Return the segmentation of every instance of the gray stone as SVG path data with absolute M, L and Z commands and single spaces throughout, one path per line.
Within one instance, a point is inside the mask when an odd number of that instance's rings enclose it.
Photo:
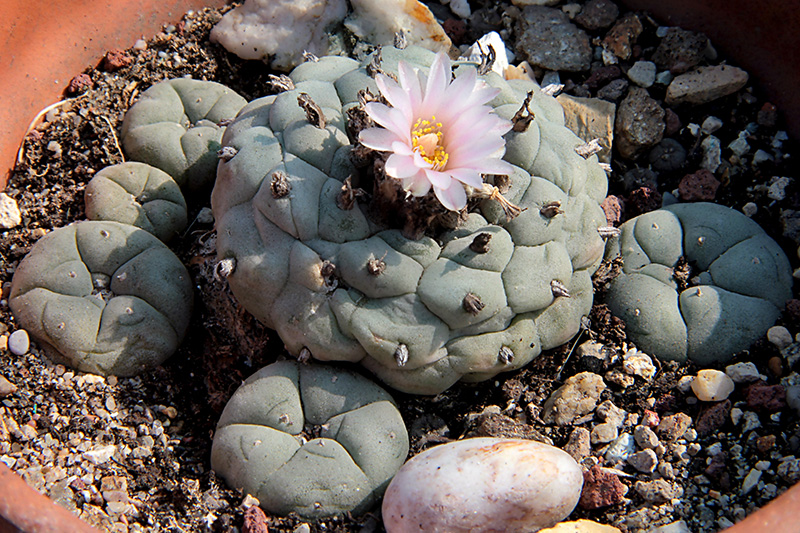
M 747 84 L 749 76 L 744 70 L 728 65 L 717 65 L 719 66 L 702 67 L 690 72 L 677 76 L 668 87 L 665 101 L 669 105 L 683 104 L 685 103 L 697 105 L 704 104 L 734 93 L 742 88 Z
M 664 503 L 670 501 L 671 499 L 680 497 L 683 493 L 683 489 L 678 485 L 674 484 L 662 479 L 659 479 L 645 482 L 637 481 L 633 486 L 634 490 L 646 501 L 654 503 Z
M 634 439 L 641 449 L 652 449 L 657 447 L 660 443 L 659 439 L 653 430 L 646 426 L 639 425 L 634 428 Z
M 618 437 L 618 428 L 614 423 L 605 422 L 594 427 L 591 432 L 590 439 L 593 445 L 609 443 Z
M 680 520 L 675 522 L 674 522 L 648 530 L 648 533 L 692 533 L 692 531 L 684 520 Z
M 636 61 L 627 72 L 628 78 L 634 83 L 639 86 L 645 88 L 652 86 L 655 82 L 657 69 L 655 63 L 648 61 Z
M 794 385 L 786 388 L 786 401 L 787 405 L 797 413 L 800 414 L 800 385 Z
M 597 155 L 599 162 L 611 163 L 616 106 L 612 103 L 598 98 L 581 98 L 563 94 L 557 97 L 558 102 L 563 106 L 565 118 L 565 126 L 583 140 L 588 142 L 599 138 L 602 149 Z
M 16 201 L 5 193 L 0 193 L 0 228 L 10 229 L 19 225 L 22 221 L 21 214 Z
M 753 468 L 748 473 L 744 479 L 741 486 L 740 494 L 745 495 L 751 492 L 753 488 L 757 485 L 761 477 L 762 473 L 760 470 Z
M 517 30 L 520 36 L 515 49 L 521 58 L 527 58 L 529 64 L 550 70 L 583 71 L 590 69 L 592 53 L 589 37 L 585 32 L 570 22 L 566 14 L 557 9 L 540 6 L 529 6 L 524 8 Z
M 619 106 L 615 131 L 617 138 L 617 146 L 621 156 L 629 159 L 637 157 L 640 153 L 661 141 L 665 127 L 664 119 L 665 111 L 655 100 L 651 98 L 646 90 L 638 87 L 633 87 Z
M 576 23 L 589 30 L 596 30 L 610 27 L 616 20 L 619 14 L 619 7 L 609 0 L 588 0 L 581 11 L 575 18 Z
M 653 472 L 658 464 L 658 458 L 655 452 L 651 449 L 647 449 L 630 455 L 627 459 L 628 464 L 634 467 L 638 472 L 649 473 Z
M 603 87 L 598 90 L 597 95 L 598 98 L 611 102 L 616 102 L 622 98 L 629 85 L 628 81 L 620 78 L 611 81 Z
M 674 27 L 668 29 L 666 34 L 653 54 L 652 59 L 660 68 L 668 70 L 674 74 L 680 74 L 692 68 L 700 63 L 708 44 L 708 38 L 703 34 Z
M 715 172 L 721 163 L 721 147 L 720 140 L 711 134 L 702 141 L 701 146 L 703 150 L 703 157 L 700 164 L 701 167 L 711 172 Z

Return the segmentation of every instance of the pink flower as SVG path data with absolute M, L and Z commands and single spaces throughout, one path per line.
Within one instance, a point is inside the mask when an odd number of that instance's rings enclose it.
M 505 152 L 505 141 L 502 136 L 511 129 L 512 124 L 496 115 L 488 104 L 499 92 L 478 79 L 476 69 L 468 68 L 453 81 L 450 61 L 444 53 L 437 53 L 427 77 L 404 62 L 399 62 L 398 83 L 387 76 L 380 74 L 375 79 L 382 95 L 391 106 L 373 102 L 366 104 L 366 112 L 380 127 L 367 128 L 360 133 L 359 140 L 363 145 L 374 150 L 391 152 L 385 164 L 385 174 L 401 181 L 403 188 L 414 196 L 424 196 L 432 188 L 439 201 L 449 210 L 458 211 L 466 205 L 467 197 L 464 185 L 480 190 L 484 184 L 482 174 L 510 174 L 512 166 L 501 159 Z

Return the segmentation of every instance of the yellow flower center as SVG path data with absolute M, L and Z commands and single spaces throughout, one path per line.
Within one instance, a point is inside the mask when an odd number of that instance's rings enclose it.
M 423 159 L 432 165 L 434 170 L 440 170 L 444 169 L 450 156 L 442 145 L 443 138 L 442 127 L 442 122 L 437 122 L 435 116 L 431 116 L 430 120 L 420 118 L 414 124 L 411 131 L 411 135 L 412 149 L 418 152 Z

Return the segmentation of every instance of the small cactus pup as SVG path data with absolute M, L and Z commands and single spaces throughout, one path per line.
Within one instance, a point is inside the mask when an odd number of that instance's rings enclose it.
M 211 467 L 232 486 L 256 497 L 267 512 L 283 515 L 295 512 L 308 520 L 352 512 L 359 514 L 368 510 L 380 499 L 389 483 L 406 458 L 409 446 L 408 436 L 401 416 L 390 396 L 376 384 L 355 373 L 325 365 L 282 361 L 263 368 L 247 379 L 234 394 L 224 409 L 215 432 L 211 453 Z
M 89 220 L 110 220 L 132 225 L 147 230 L 165 243 L 187 227 L 187 206 L 179 186 L 168 174 L 147 164 L 136 162 L 126 162 L 104 168 L 98 172 L 87 185 L 85 191 L 85 199 L 86 215 Z
M 191 193 L 207 191 L 213 183 L 225 122 L 235 117 L 247 101 L 230 88 L 215 82 L 187 79 L 173 79 L 157 83 L 141 94 L 138 101 L 128 110 L 123 121 L 121 136 L 123 148 L 129 159 L 146 163 L 165 171 L 183 188 Z
M 721 363 L 729 360 L 737 352 L 746 349 L 772 326 L 780 315 L 786 300 L 792 298 L 792 273 L 788 259 L 777 243 L 770 238 L 758 224 L 736 210 L 710 203 L 689 203 L 672 205 L 634 218 L 622 225 L 620 237 L 608 243 L 607 257 L 622 255 L 623 271 L 611 284 L 606 299 L 611 311 L 626 322 L 628 337 L 642 350 L 664 360 L 693 361 L 699 364 Z
M 418 394 L 437 394 L 459 380 L 479 381 L 525 365 L 542 351 L 567 342 L 579 329 L 581 317 L 589 313 L 593 298 L 591 276 L 601 261 L 605 244 L 598 229 L 607 225 L 599 203 L 606 196 L 607 178 L 594 155 L 580 156 L 575 149 L 584 143 L 565 127 L 562 107 L 530 80 L 506 80 L 476 64 L 451 65 L 445 56 L 412 46 L 380 49 L 362 63 L 335 55 L 309 61 L 274 82 L 280 93 L 251 101 L 227 129 L 222 144 L 234 155 L 220 162 L 211 202 L 217 225 L 217 251 L 232 290 L 243 306 L 263 323 L 277 330 L 291 354 L 310 353 L 315 359 L 359 362 L 395 389 Z
M 129 377 L 159 365 L 176 351 L 188 327 L 192 306 L 192 284 L 188 273 L 174 253 L 149 232 L 133 226 L 110 221 L 83 221 L 52 231 L 37 242 L 14 273 L 9 298 L 9 306 L 20 326 L 25 329 L 46 349 L 53 360 L 84 372 Z

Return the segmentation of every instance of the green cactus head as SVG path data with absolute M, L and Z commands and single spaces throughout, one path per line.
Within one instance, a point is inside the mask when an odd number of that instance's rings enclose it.
M 607 298 L 610 310 L 626 322 L 628 335 L 639 348 L 662 359 L 682 361 L 688 359 L 703 364 L 728 361 L 736 352 L 746 349 L 775 323 L 787 299 L 791 298 L 792 274 L 788 260 L 778 244 L 769 237 L 758 224 L 736 210 L 710 203 L 687 203 L 674 205 L 636 217 L 622 225 L 619 241 L 609 243 L 608 255 L 622 255 L 624 263 L 622 274 L 612 282 Z M 694 271 L 683 279 L 674 272 L 682 261 Z
M 421 48 L 384 48 L 379 63 L 372 57 L 361 63 L 342 57 L 326 57 L 299 65 L 290 75 L 285 92 L 250 102 L 227 129 L 222 143 L 234 156 L 220 163 L 211 203 L 217 222 L 219 258 L 235 265 L 227 281 L 242 304 L 261 321 L 277 330 L 291 354 L 307 350 L 317 359 L 360 362 L 391 386 L 412 393 L 435 394 L 461 379 L 477 381 L 523 366 L 543 350 L 557 346 L 574 336 L 592 304 L 591 276 L 602 258 L 604 245 L 597 228 L 607 224 L 598 203 L 605 197 L 607 180 L 594 155 L 585 160 L 574 149 L 584 143 L 565 127 L 561 106 L 531 81 L 505 80 L 492 73 L 480 78 L 500 91 L 489 104 L 503 119 L 510 119 L 522 110 L 535 118 L 525 127 L 505 134 L 505 163 L 510 170 L 507 177 L 486 176 L 487 182 L 523 212 L 512 219 L 500 198 L 473 196 L 460 216 L 434 206 L 429 222 L 409 231 L 407 221 L 423 214 L 433 194 L 412 200 L 411 218 L 394 216 L 397 203 L 375 200 L 398 197 L 397 181 L 380 173 L 387 154 L 370 154 L 353 142 L 361 121 L 366 90 L 377 96 L 376 70 L 397 75 L 399 61 L 427 73 L 436 55 Z M 457 78 L 477 66 L 464 64 L 455 69 Z

